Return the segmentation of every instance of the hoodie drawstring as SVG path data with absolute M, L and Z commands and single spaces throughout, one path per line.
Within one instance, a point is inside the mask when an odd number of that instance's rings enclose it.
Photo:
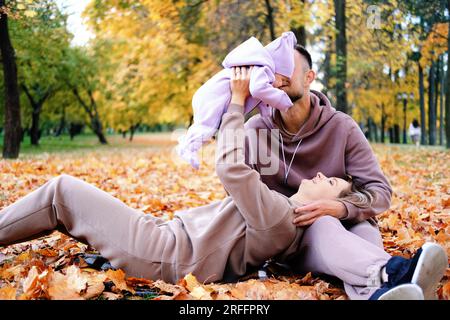
M 286 167 L 286 163 L 285 156 L 283 139 L 281 133 L 279 133 L 280 139 L 281 139 L 282 151 L 283 160 L 285 171 L 284 183 L 287 185 L 288 174 L 289 174 L 291 167 L 297 151 L 302 141 L 302 139 L 300 139 L 296 147 L 292 157 L 289 165 L 287 169 Z

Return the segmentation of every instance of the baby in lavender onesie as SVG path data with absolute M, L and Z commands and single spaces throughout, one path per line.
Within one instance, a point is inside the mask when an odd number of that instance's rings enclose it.
M 222 116 L 231 100 L 230 81 L 232 67 L 241 66 L 254 66 L 251 74 L 249 88 L 251 96 L 247 99 L 244 112 L 248 113 L 258 106 L 261 116 L 270 116 L 272 107 L 285 111 L 293 105 L 288 95 L 283 91 L 274 87 L 274 82 L 282 76 L 291 78 L 294 68 L 294 47 L 297 41 L 293 32 L 286 32 L 265 47 L 253 36 L 231 51 L 225 58 L 222 64 L 224 69 L 216 74 L 200 87 L 195 93 L 192 100 L 193 112 L 193 122 L 186 134 L 179 139 L 179 143 L 176 149 L 178 155 L 197 169 L 199 168 L 199 161 L 197 153 L 204 143 L 212 138 L 219 127 Z

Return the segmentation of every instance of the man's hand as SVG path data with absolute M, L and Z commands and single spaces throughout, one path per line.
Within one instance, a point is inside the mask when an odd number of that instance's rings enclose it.
M 334 217 L 338 219 L 344 218 L 347 214 L 347 210 L 344 204 L 336 200 L 318 200 L 309 203 L 301 207 L 296 208 L 294 211 L 297 215 L 292 222 L 298 227 L 302 227 L 310 225 L 318 218 L 325 215 L 329 215 Z

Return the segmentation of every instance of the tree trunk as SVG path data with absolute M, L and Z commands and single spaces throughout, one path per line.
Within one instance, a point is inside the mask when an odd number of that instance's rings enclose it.
M 426 145 L 426 114 L 425 110 L 424 93 L 424 84 L 423 69 L 420 64 L 421 63 L 418 63 L 419 75 L 419 86 L 420 106 L 420 111 L 421 139 L 421 145 Z
M 402 133 L 403 137 L 403 144 L 407 144 L 407 122 L 406 124 L 407 118 L 407 98 L 405 99 L 403 99 L 403 129 Z
M 91 127 L 93 131 L 97 136 L 101 144 L 106 144 L 108 143 L 105 136 L 103 132 L 102 124 L 100 120 L 96 114 L 92 119 L 91 117 Z
M 92 94 L 88 89 L 88 94 L 90 103 L 88 104 L 83 100 L 79 93 L 77 88 L 72 88 L 72 91 L 79 102 L 85 110 L 89 116 L 90 120 L 90 126 L 92 130 L 97 136 L 101 144 L 106 144 L 108 143 L 104 134 L 102 124 L 98 114 L 96 103 Z
M 395 124 L 394 127 L 394 143 L 398 143 L 399 145 L 400 141 L 400 126 L 397 124 Z
M 328 96 L 328 92 L 331 88 L 330 89 L 331 69 L 331 65 L 332 45 L 332 41 L 331 37 L 328 37 L 325 50 L 325 55 L 323 65 L 323 86 L 324 84 L 323 90 L 322 90 L 325 95 Z
M 429 85 L 428 104 L 429 124 L 428 122 L 429 132 L 429 145 L 435 145 L 436 141 L 436 109 L 434 104 L 435 100 L 435 75 L 436 63 L 433 61 L 429 71 L 428 81 Z
M 140 124 L 141 123 L 138 123 L 136 124 L 132 126 L 131 125 L 130 132 L 130 136 L 129 141 L 131 142 L 133 139 L 135 131 L 139 128 Z
M 449 58 L 447 60 L 447 72 L 446 77 L 445 108 L 445 112 L 446 134 L 446 147 L 450 149 L 450 90 L 447 88 L 450 84 L 450 22 L 448 25 L 448 35 L 447 37 L 448 41 L 447 54 Z M 447 3 L 447 9 L 450 13 L 450 0 L 448 0 Z
M 39 97 L 35 99 L 26 85 L 21 85 L 24 91 L 29 100 L 30 104 L 32 108 L 32 123 L 30 133 L 31 144 L 36 146 L 39 145 L 40 133 L 39 126 L 40 114 L 42 110 L 42 106 L 50 95 L 51 90 L 49 90 Z M 34 90 L 39 92 L 40 90 Z
M 390 143 L 394 143 L 395 142 L 394 135 L 394 131 L 393 127 L 391 127 L 388 129 L 389 141 Z
M 293 28 L 292 31 L 295 35 L 297 39 L 297 42 L 298 44 L 304 46 L 302 47 L 306 47 L 306 31 L 305 26 L 302 25 L 297 28 Z
M 377 144 L 379 141 L 378 127 L 376 123 L 374 122 L 372 122 L 373 126 L 374 139 Z
M 335 9 L 336 29 L 337 34 L 336 37 L 336 86 L 337 110 L 341 111 L 345 113 L 350 113 L 348 109 L 347 102 L 346 86 L 347 80 L 346 78 L 347 74 L 347 58 L 346 35 L 346 23 L 345 10 L 346 0 L 334 0 Z
M 304 46 L 302 47 L 306 47 L 306 29 L 304 25 L 302 25 L 296 28 L 291 28 L 291 30 L 295 35 L 297 39 L 297 42 L 298 44 Z M 305 0 L 301 0 L 302 4 L 303 4 L 303 8 L 305 8 Z
M 15 59 L 15 53 L 11 43 L 8 28 L 7 16 L 3 11 L 0 15 L 0 50 L 3 69 L 5 92 L 4 130 L 3 153 L 3 158 L 18 158 L 20 149 L 20 145 L 22 134 L 20 108 L 20 99 L 17 76 L 17 67 Z M 0 0 L 0 7 L 5 6 L 5 0 Z
M 439 91 L 439 86 L 441 79 L 440 81 L 441 76 L 440 71 L 441 67 L 440 58 L 439 58 L 436 64 L 435 71 L 435 87 L 434 104 L 436 119 L 436 134 L 435 138 L 436 140 L 436 144 L 438 143 L 437 139 L 438 133 L 437 125 L 438 113 Z
M 444 119 L 444 97 L 446 89 L 445 86 L 445 82 L 444 61 L 444 57 L 445 56 L 441 55 L 441 68 L 440 70 L 441 74 L 440 81 L 441 79 L 440 88 L 440 94 L 439 92 L 440 99 L 439 104 L 440 108 L 439 113 L 439 123 L 440 127 L 439 132 L 439 143 L 442 147 L 444 144 L 444 130 L 445 126 Z
M 30 140 L 32 145 L 38 146 L 39 144 L 39 140 L 40 136 L 39 131 L 39 123 L 40 113 L 38 112 L 34 112 L 33 110 L 32 117 L 32 123 L 30 131 Z
M 266 7 L 267 11 L 266 17 L 269 28 L 271 40 L 272 41 L 276 39 L 274 23 L 273 10 L 272 6 L 271 5 L 270 0 L 265 0 Z
M 55 133 L 56 138 L 57 137 L 61 135 L 64 129 L 65 125 L 65 115 L 66 105 L 64 104 L 62 104 L 62 112 L 59 124 L 57 129 Z
M 382 103 L 381 106 L 381 139 L 380 137 L 381 143 L 385 143 L 385 126 L 387 118 L 384 111 L 384 103 Z
M 366 138 L 371 142 L 373 141 L 372 132 L 372 130 L 371 117 L 368 117 L 366 125 L 367 125 L 367 131 Z

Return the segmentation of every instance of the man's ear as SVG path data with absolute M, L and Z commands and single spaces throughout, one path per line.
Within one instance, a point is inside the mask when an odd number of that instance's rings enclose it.
M 307 71 L 306 76 L 306 81 L 308 85 L 312 85 L 310 84 L 315 80 L 316 76 L 316 74 L 314 70 L 311 69 Z

